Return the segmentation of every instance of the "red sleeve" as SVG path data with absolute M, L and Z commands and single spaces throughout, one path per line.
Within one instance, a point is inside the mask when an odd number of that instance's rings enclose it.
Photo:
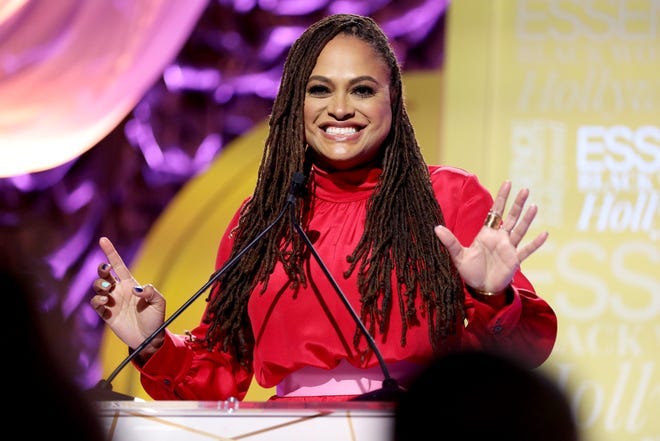
M 503 353 L 521 360 L 531 367 L 539 366 L 548 358 L 555 344 L 557 333 L 557 316 L 548 303 L 537 295 L 533 286 L 520 270 L 514 275 L 511 292 L 506 304 L 497 304 L 499 299 L 494 299 L 497 303 L 490 304 L 475 298 L 465 291 L 467 320 L 463 345 L 469 348 L 484 349 Z M 441 167 L 432 169 L 433 184 L 444 215 L 447 227 L 451 229 L 463 246 L 469 246 L 481 228 L 488 211 L 492 207 L 493 199 L 490 193 L 478 180 L 476 176 L 459 169 Z
M 466 292 L 467 327 L 464 341 L 467 347 L 484 349 L 510 356 L 521 361 L 529 367 L 536 367 L 541 365 L 549 356 L 556 340 L 557 330 L 557 318 L 550 306 L 534 292 L 533 288 L 525 289 L 520 286 L 525 283 L 519 283 L 514 278 L 512 301 L 499 309 L 492 308 L 487 304 L 472 298 Z
M 203 343 L 195 340 L 206 331 L 200 326 L 191 332 L 191 336 L 185 336 L 173 334 L 168 331 L 163 345 L 148 361 L 141 369 L 141 383 L 146 392 L 155 400 L 225 400 L 233 396 L 242 401 L 250 385 L 253 373 L 242 368 L 228 354 L 218 351 L 208 351 Z
M 163 346 L 142 366 L 135 365 L 141 373 L 141 383 L 146 392 L 155 400 L 225 400 L 231 397 L 243 400 L 251 383 L 253 374 L 252 369 L 243 368 L 228 354 L 216 350 L 208 351 L 203 341 L 208 326 L 201 322 L 189 335 L 177 335 L 167 331 Z M 216 268 L 228 258 L 233 242 L 230 231 L 237 225 L 239 212 L 237 211 L 222 237 L 218 250 L 218 259 Z

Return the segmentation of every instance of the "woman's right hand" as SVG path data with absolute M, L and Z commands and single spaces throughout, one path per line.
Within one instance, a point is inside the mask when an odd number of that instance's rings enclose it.
M 109 261 L 98 266 L 98 277 L 93 283 L 93 289 L 95 293 L 90 302 L 93 308 L 117 336 L 121 340 L 131 348 L 135 349 L 164 323 L 166 304 L 165 298 L 151 285 L 141 285 L 136 281 L 109 239 L 105 237 L 101 237 L 98 243 Z M 160 335 L 154 338 L 138 355 L 142 362 L 146 361 L 164 342 L 164 330 Z

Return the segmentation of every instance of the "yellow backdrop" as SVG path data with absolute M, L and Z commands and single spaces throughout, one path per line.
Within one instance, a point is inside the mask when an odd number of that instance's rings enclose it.
M 660 381 L 657 369 L 660 358 L 660 253 L 658 215 L 660 178 L 660 4 L 657 0 L 458 0 L 451 3 L 442 120 L 442 161 L 476 171 L 491 190 L 506 178 L 511 178 L 515 188 L 530 187 L 532 201 L 541 207 L 533 232 L 549 230 L 549 241 L 522 266 L 542 296 L 554 307 L 560 321 L 557 345 L 545 367 L 561 381 L 578 413 L 587 441 L 660 441 Z

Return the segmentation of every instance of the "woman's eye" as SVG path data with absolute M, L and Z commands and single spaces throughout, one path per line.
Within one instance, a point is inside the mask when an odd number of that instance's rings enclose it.
M 324 95 L 328 93 L 329 93 L 329 89 L 326 86 L 322 85 L 313 85 L 308 88 L 307 94 L 308 93 L 309 95 L 318 96 Z
M 353 93 L 359 96 L 360 97 L 369 97 L 374 95 L 375 93 L 374 89 L 372 87 L 364 85 L 360 85 L 362 86 L 358 86 L 353 89 Z

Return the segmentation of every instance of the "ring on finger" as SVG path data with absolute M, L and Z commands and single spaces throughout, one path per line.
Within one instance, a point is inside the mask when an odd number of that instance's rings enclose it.
M 503 221 L 501 215 L 495 211 L 491 209 L 488 213 L 486 218 L 484 222 L 484 226 L 495 229 L 499 229 L 501 226 Z

